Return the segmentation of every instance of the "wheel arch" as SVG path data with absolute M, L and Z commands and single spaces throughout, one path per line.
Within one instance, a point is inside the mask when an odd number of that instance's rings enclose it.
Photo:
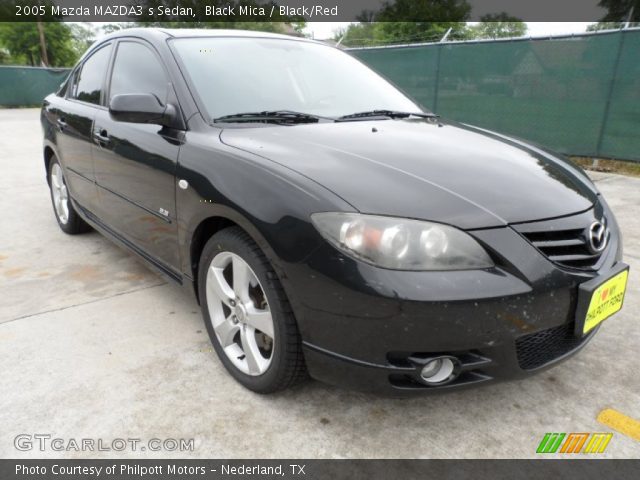
M 50 145 L 45 145 L 43 152 L 43 156 L 45 169 L 45 173 L 47 181 L 48 184 L 49 182 L 49 169 L 52 157 L 55 155 L 55 151 L 53 149 Z
M 224 210 L 217 211 L 211 215 L 202 219 L 193 230 L 190 237 L 187 252 L 189 260 L 189 272 L 192 276 L 194 289 L 196 297 L 199 303 L 198 286 L 199 265 L 201 255 L 205 245 L 213 235 L 224 229 L 232 227 L 238 227 L 248 234 L 254 242 L 258 245 L 269 261 L 288 294 L 290 290 L 286 285 L 286 277 L 282 269 L 277 255 L 269 243 L 259 230 L 247 219 L 239 213 L 227 207 L 222 207 Z
M 189 253 L 191 273 L 197 286 L 198 280 L 198 271 L 200 258 L 205 245 L 212 236 L 224 229 L 238 225 L 228 218 L 221 216 L 214 216 L 203 219 L 198 225 L 193 232 L 189 247 Z M 196 294 L 197 296 L 197 287 Z

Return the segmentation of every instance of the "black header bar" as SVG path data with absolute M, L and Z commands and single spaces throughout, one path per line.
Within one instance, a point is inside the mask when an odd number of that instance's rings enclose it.
M 5 480 L 91 480 L 95 479 L 112 480 L 156 480 L 169 479 L 173 480 L 264 479 L 312 479 L 387 480 L 391 479 L 414 480 L 454 480 L 462 479 L 485 480 L 548 480 L 552 479 L 575 480 L 635 480 L 640 467 L 640 460 L 566 460 L 562 459 L 544 460 L 216 460 L 120 460 L 114 459 L 92 460 L 13 460 L 0 460 L 0 479 Z
M 7 22 L 25 21 L 130 22 L 191 22 L 288 21 L 303 20 L 313 22 L 397 21 L 418 22 L 478 21 L 487 15 L 505 14 L 523 21 L 580 21 L 587 22 L 640 20 L 640 0 L 389 0 L 112 0 L 0 0 L 0 21 Z M 635 5 L 631 19 L 629 15 Z

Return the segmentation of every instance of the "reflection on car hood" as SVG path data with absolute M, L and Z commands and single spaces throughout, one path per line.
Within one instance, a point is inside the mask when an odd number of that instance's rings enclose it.
M 221 140 L 227 145 L 262 156 L 296 171 L 323 185 L 364 213 L 400 216 L 443 222 L 467 229 L 487 227 L 563 216 L 586 210 L 597 201 L 597 192 L 584 173 L 567 162 L 529 144 L 471 127 L 450 123 L 437 123 L 426 120 L 387 120 L 255 128 L 233 128 L 222 131 Z

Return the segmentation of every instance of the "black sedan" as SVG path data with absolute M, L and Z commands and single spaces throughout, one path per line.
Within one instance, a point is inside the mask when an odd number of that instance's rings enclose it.
M 621 308 L 629 268 L 621 262 L 621 239 L 614 215 L 590 179 L 570 161 L 539 146 L 490 131 L 445 120 L 429 112 L 345 52 L 317 42 L 272 34 L 231 31 L 134 29 L 107 36 L 89 49 L 58 92 L 47 97 L 42 109 L 44 163 L 57 222 L 64 232 L 75 235 L 92 227 L 146 260 L 152 267 L 197 295 L 213 346 L 228 372 L 247 388 L 264 393 L 285 388 L 308 376 L 347 387 L 388 392 L 416 392 L 458 388 L 532 374 L 574 354 L 591 339 L 603 321 Z

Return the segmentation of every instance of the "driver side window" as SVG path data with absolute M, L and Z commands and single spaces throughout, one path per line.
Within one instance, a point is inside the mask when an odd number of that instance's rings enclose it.
M 109 101 L 117 94 L 141 94 L 152 93 L 165 105 L 167 101 L 168 87 L 168 80 L 164 69 L 156 55 L 147 47 L 137 42 L 124 41 L 118 44 L 111 80 Z

